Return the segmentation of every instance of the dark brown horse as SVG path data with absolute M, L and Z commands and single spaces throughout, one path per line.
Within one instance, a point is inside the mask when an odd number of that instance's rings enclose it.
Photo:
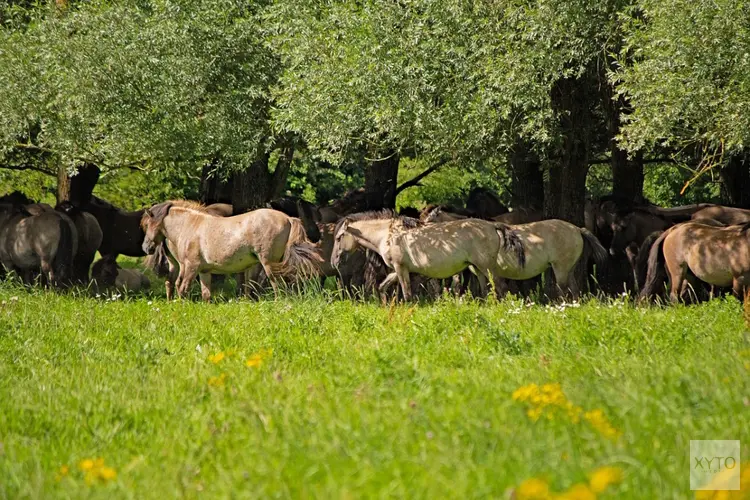
M 696 212 L 692 216 L 692 220 L 707 219 L 714 219 L 726 225 L 742 224 L 750 222 L 750 210 L 716 205 L 708 207 Z
M 108 202 L 93 195 L 90 201 L 80 209 L 91 214 L 95 217 L 102 231 L 102 240 L 99 251 L 102 256 L 112 255 L 116 256 L 120 254 L 135 257 L 140 257 L 145 255 L 141 247 L 145 234 L 140 225 L 144 210 L 130 212 L 117 208 Z
M 87 283 L 89 279 L 89 270 L 102 241 L 103 235 L 102 231 L 96 219 L 92 214 L 82 211 L 68 202 L 62 202 L 55 207 L 55 210 L 64 213 L 71 218 L 75 226 L 78 237 L 78 250 L 73 261 L 73 278 L 76 283 L 81 284 Z
M 65 215 L 48 208 L 41 208 L 34 214 L 25 209 L 26 205 L 19 203 L 19 199 L 9 198 L 0 198 L 0 263 L 6 269 L 17 272 L 26 283 L 31 283 L 41 270 L 42 277 L 47 283 L 62 287 L 68 285 L 73 277 L 72 266 L 73 258 L 77 250 L 77 236 L 73 222 Z
M 470 191 L 466 204 L 466 209 L 478 214 L 479 218 L 490 219 L 505 214 L 509 212 L 508 208 L 502 204 L 496 194 L 490 189 L 482 187 L 476 187 Z

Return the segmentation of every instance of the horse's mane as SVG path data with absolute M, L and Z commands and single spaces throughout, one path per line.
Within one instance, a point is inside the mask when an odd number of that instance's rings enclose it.
M 411 229 L 422 226 L 422 222 L 417 219 L 410 217 L 398 215 L 393 209 L 384 209 L 380 210 L 377 210 L 362 212 L 346 216 L 339 220 L 336 225 L 334 232 L 335 236 L 345 223 L 367 220 L 384 220 L 395 219 L 399 220 L 405 229 Z
M 206 209 L 206 205 L 196 201 L 188 200 L 170 200 L 171 206 L 173 208 L 183 208 L 210 214 Z
M 749 230 L 750 228 L 750 221 L 742 224 L 739 224 L 738 223 L 740 235 L 741 234 Z

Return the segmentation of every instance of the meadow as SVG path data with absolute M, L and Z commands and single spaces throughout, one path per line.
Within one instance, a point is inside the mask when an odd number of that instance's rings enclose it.
M 187 301 L 166 302 L 162 297 L 98 297 L 33 290 L 0 284 L 0 498 L 162 498 L 167 497 L 464 498 L 468 497 L 577 498 L 689 498 L 689 440 L 694 439 L 741 439 L 743 456 L 750 457 L 750 338 L 743 323 L 741 303 L 732 298 L 686 307 L 636 307 L 625 299 L 542 306 L 511 300 L 485 302 L 445 298 L 432 304 L 383 306 L 374 302 L 341 301 L 324 292 L 257 301 L 223 299 L 211 304 Z

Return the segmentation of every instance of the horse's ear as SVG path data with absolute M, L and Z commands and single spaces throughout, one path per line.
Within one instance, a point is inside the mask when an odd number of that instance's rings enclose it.
M 153 214 L 150 208 L 146 208 L 145 211 L 145 215 L 149 217 L 149 218 L 153 218 Z

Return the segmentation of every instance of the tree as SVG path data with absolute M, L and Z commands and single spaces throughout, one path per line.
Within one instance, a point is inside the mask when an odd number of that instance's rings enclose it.
M 622 141 L 629 150 L 636 151 L 655 146 L 672 149 L 701 157 L 696 171 L 701 174 L 716 166 L 727 166 L 723 173 L 732 202 L 746 204 L 750 201 L 732 187 L 748 185 L 747 151 L 750 145 L 750 5 L 734 0 L 705 1 L 669 0 L 665 1 L 643 0 L 630 16 L 625 45 L 620 57 L 621 68 L 612 75 L 620 94 L 630 102 L 633 110 L 626 118 L 626 125 L 622 132 Z
M 0 139 L 6 155 L 20 148 L 47 153 L 72 173 L 84 164 L 93 164 L 105 171 L 126 166 L 197 171 L 219 156 L 223 167 L 259 178 L 270 169 L 264 160 L 275 146 L 289 152 L 288 141 L 278 141 L 269 125 L 270 89 L 278 77 L 279 61 L 264 43 L 258 16 L 265 3 L 224 0 L 155 0 L 151 1 L 95 2 L 69 7 L 63 15 L 40 14 L 27 28 L 2 33 L 0 57 L 0 82 L 7 91 L 0 103 Z M 237 192 L 240 205 L 247 209 L 275 191 L 264 186 L 258 196 L 253 195 L 255 184 Z M 283 177 L 283 163 L 276 166 L 276 177 Z M 39 134 L 27 133 L 38 128 Z

